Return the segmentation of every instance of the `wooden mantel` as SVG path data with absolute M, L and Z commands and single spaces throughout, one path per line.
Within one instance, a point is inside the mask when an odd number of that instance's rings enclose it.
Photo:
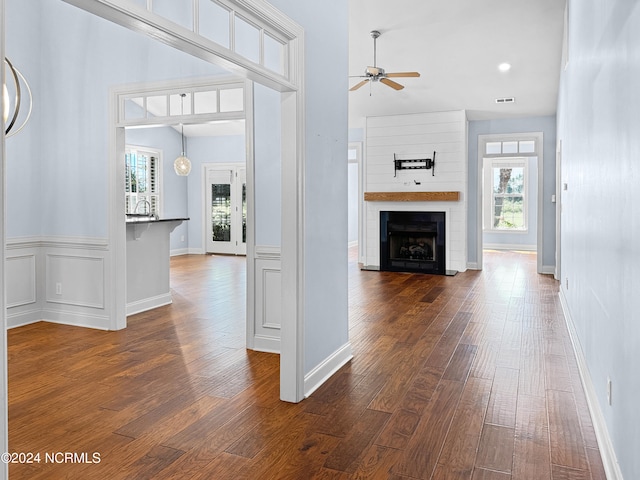
M 460 197 L 460 192 L 456 191 L 434 191 L 430 192 L 364 192 L 364 201 L 398 201 L 411 202 L 434 201 L 459 201 Z

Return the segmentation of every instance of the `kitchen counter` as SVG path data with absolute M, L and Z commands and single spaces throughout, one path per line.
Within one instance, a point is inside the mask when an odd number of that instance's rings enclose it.
M 170 288 L 169 274 L 170 262 L 170 234 L 176 227 L 190 218 L 163 218 L 157 219 L 147 216 L 128 216 L 126 223 L 127 284 L 127 303 L 126 307 L 127 315 L 138 313 L 172 303 Z

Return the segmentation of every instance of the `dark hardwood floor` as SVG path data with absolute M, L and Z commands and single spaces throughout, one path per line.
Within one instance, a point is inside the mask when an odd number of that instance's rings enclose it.
M 295 405 L 278 401 L 279 356 L 244 350 L 244 258 L 220 256 L 185 256 L 172 259 L 173 304 L 129 318 L 129 328 L 118 332 L 106 332 L 42 323 L 9 330 L 9 443 L 11 451 L 40 453 L 40 463 L 10 465 L 10 479 L 316 479 L 605 480 L 597 443 L 557 295 L 558 284 L 551 277 L 536 274 L 535 254 L 486 251 L 484 271 L 468 271 L 454 277 L 359 271 L 354 250 L 350 254 L 350 334 L 355 358 L 305 401 Z M 55 452 L 73 452 L 70 458 Z

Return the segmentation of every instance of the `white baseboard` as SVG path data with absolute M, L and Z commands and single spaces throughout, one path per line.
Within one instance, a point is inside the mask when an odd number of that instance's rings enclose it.
M 253 345 L 251 349 L 257 351 L 269 353 L 273 353 L 280 354 L 281 347 L 279 338 L 256 335 L 253 338 Z
M 90 328 L 101 330 L 110 330 L 110 320 L 108 316 L 59 310 L 50 310 L 45 308 L 42 312 L 42 320 L 48 322 L 72 326 Z
M 555 275 L 556 268 L 555 265 L 544 265 L 543 264 L 541 273 L 544 274 L 548 274 Z
M 576 330 L 562 289 L 560 289 L 559 294 L 561 304 L 563 312 L 576 358 L 581 379 L 585 392 L 588 406 L 592 420 L 607 480 L 623 480 L 623 478 L 608 431 L 605 419 L 603 415 L 596 395 L 596 391 L 590 376 L 586 360 L 584 356 Z
M 127 303 L 126 308 L 126 315 L 128 316 L 139 313 L 172 303 L 172 299 L 170 291 L 168 293 L 152 297 L 147 298 L 142 300 Z
M 27 325 L 38 322 L 42 320 L 42 312 L 41 308 L 37 308 L 37 309 L 25 311 L 15 312 L 8 310 L 7 315 L 7 329 L 15 328 Z
M 170 255 L 171 257 L 175 256 L 179 256 L 189 254 L 189 249 L 187 248 L 183 248 L 179 249 L 175 249 L 170 251 Z
M 353 241 L 349 242 L 348 243 L 348 248 L 350 248 L 358 246 L 358 240 Z
M 477 262 L 470 262 L 468 263 L 467 264 L 467 269 L 474 270 L 483 270 L 479 267 Z
M 199 255 L 203 255 L 206 253 L 204 249 L 202 248 L 188 248 L 187 254 Z
M 304 391 L 305 398 L 308 397 L 339 369 L 353 358 L 352 348 L 350 343 L 346 343 L 305 376 L 304 381 Z

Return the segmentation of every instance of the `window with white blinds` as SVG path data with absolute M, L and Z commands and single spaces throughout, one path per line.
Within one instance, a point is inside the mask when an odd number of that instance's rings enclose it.
M 160 214 L 161 198 L 161 184 L 160 180 L 161 162 L 161 152 L 152 148 L 128 146 L 125 149 L 125 206 L 126 214 L 138 213 L 143 214 Z

